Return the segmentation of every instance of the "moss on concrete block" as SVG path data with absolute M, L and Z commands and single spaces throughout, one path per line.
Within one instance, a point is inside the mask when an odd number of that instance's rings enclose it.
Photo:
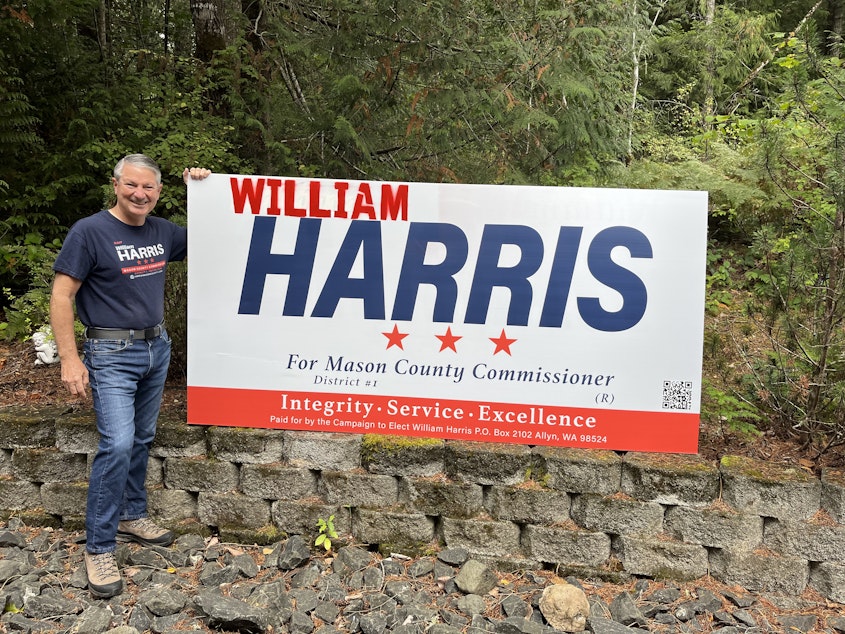
M 829 600 L 839 603 L 845 603 L 845 566 L 841 565 L 828 563 L 824 562 L 816 565 L 811 568 L 809 584 Z
M 148 490 L 148 504 L 150 514 L 156 517 L 178 522 L 179 521 L 197 518 L 198 510 L 197 496 L 187 491 L 174 489 L 154 488 Z
M 635 577 L 629 573 L 623 570 L 617 570 L 616 567 L 610 564 L 600 567 L 593 567 L 574 564 L 559 564 L 554 567 L 555 574 L 559 577 L 565 578 L 573 576 L 579 579 L 595 579 L 607 583 L 624 585 L 632 581 Z
M 709 508 L 699 508 L 679 506 L 667 508 L 664 518 L 664 526 L 667 533 L 677 539 L 690 543 L 703 545 L 710 548 L 733 548 L 737 550 L 751 550 L 759 546 L 763 540 L 763 519 L 755 513 L 741 513 L 722 503 Z
M 207 438 L 209 455 L 219 459 L 243 464 L 274 463 L 281 461 L 284 455 L 284 442 L 285 436 L 283 430 L 233 427 L 210 427 L 207 433 Z
M 483 504 L 484 499 L 482 486 L 476 484 L 456 482 L 435 478 L 401 478 L 399 489 L 399 497 L 400 503 L 416 511 L 431 516 L 441 516 L 457 518 L 470 518 L 484 511 Z
M 203 456 L 207 454 L 206 439 L 207 428 L 203 426 L 189 425 L 183 419 L 172 416 L 164 415 L 158 421 L 156 436 L 151 449 L 151 455 L 165 458 L 174 457 L 192 457 Z
M 622 468 L 621 491 L 638 499 L 673 505 L 686 504 L 708 506 L 720 496 L 720 478 L 719 471 L 715 464 L 696 455 L 634 452 L 624 455 Z
M 274 464 L 245 464 L 240 467 L 240 484 L 241 492 L 252 497 L 259 497 L 270 500 L 293 500 L 305 498 L 314 495 L 317 490 L 317 476 L 313 471 L 303 468 L 291 467 L 276 463 Z
M 327 470 L 338 471 L 355 469 L 361 467 L 361 450 L 362 436 L 358 434 L 296 431 L 285 431 L 285 460 L 293 466 L 319 470 Z
M 39 485 L 27 481 L 17 480 L 6 477 L 0 477 L 0 509 L 7 511 L 20 511 L 29 510 L 42 507 Z
M 179 489 L 196 492 L 213 492 L 234 491 L 238 488 L 239 474 L 238 467 L 232 463 L 210 459 L 190 458 L 166 458 L 164 472 L 164 481 L 167 488 Z
M 614 541 L 614 552 L 620 559 L 625 570 L 632 574 L 667 580 L 682 581 L 694 580 L 708 573 L 708 551 L 703 546 L 685 543 L 660 537 L 636 536 L 621 536 Z
M 95 413 L 90 408 L 67 413 L 57 418 L 55 426 L 56 436 L 55 447 L 62 451 L 70 453 L 92 454 L 96 452 L 99 440 L 99 434 L 96 427 Z
M 442 536 L 447 547 L 452 548 L 463 547 L 472 554 L 492 556 L 509 556 L 521 554 L 520 539 L 520 529 L 518 525 L 512 522 L 477 519 L 466 519 L 444 518 L 442 522 Z
M 357 509 L 354 514 L 353 527 L 353 536 L 361 542 L 369 544 L 377 544 L 395 552 L 418 555 L 429 549 L 434 538 L 434 521 L 423 514 L 417 513 L 406 513 L 365 509 Z
M 53 407 L 5 407 L 0 409 L 0 424 L 3 430 L 0 446 L 7 449 L 22 448 L 54 447 L 56 443 L 56 420 L 68 409 Z
M 605 533 L 584 530 L 574 526 L 533 526 L 525 526 L 523 541 L 526 553 L 530 557 L 546 563 L 568 565 L 574 564 L 595 567 L 605 564 L 611 554 L 611 540 Z
M 317 521 L 321 519 L 325 520 L 334 515 L 334 523 L 336 530 L 341 536 L 350 534 L 352 530 L 351 509 L 336 505 L 330 505 L 316 497 L 303 500 L 281 500 L 271 503 L 271 514 L 273 524 L 286 533 L 307 536 L 312 539 L 317 536 Z
M 12 452 L 12 475 L 19 479 L 42 483 L 47 482 L 63 482 L 87 478 L 87 460 L 85 455 L 66 453 L 53 448 L 18 448 Z
M 45 511 L 52 514 L 60 516 L 83 515 L 86 509 L 88 485 L 86 481 L 78 481 L 74 482 L 54 482 L 43 484 L 39 490 Z
M 778 484 L 787 482 L 805 483 L 816 479 L 813 475 L 798 467 L 790 464 L 763 461 L 744 456 L 727 455 L 720 460 L 720 467 L 723 474 L 743 477 L 764 483 Z
M 358 473 L 324 471 L 321 475 L 318 487 L 318 491 L 329 504 L 337 504 L 353 507 L 387 507 L 394 506 L 398 499 L 398 482 L 393 476 Z
M 614 494 L 620 490 L 621 480 L 622 459 L 613 451 L 557 447 L 535 447 L 533 453 L 541 459 L 544 472 L 548 474 L 545 484 L 551 488 L 572 493 Z
M 551 524 L 566 521 L 569 517 L 571 503 L 569 495 L 565 492 L 551 489 L 547 489 L 534 485 L 532 486 L 494 486 L 490 488 L 485 500 L 485 506 L 492 517 L 496 519 L 512 521 L 520 523 Z
M 65 516 L 61 518 L 61 525 L 64 530 L 69 532 L 76 531 L 85 531 L 85 515 L 71 515 L 69 516 Z
M 32 509 L 24 511 L 11 513 L 4 513 L 0 514 L 0 518 L 7 520 L 13 516 L 23 522 L 25 526 L 34 527 L 51 528 L 55 529 L 64 528 L 67 530 L 78 530 L 78 528 L 73 527 L 69 529 L 63 524 L 62 518 L 47 512 L 42 509 Z
M 252 529 L 256 530 L 270 524 L 271 518 L 271 506 L 269 502 L 235 493 L 200 493 L 198 497 L 197 508 L 197 516 L 201 523 L 216 527 L 221 531 L 228 530 Z
M 808 519 L 817 513 L 821 506 L 821 482 L 811 474 L 796 466 L 777 463 L 765 462 L 746 457 L 728 456 L 722 458 L 720 465 L 722 480 L 722 499 L 741 512 L 755 512 L 762 516 L 787 520 L 800 519 Z
M 663 527 L 664 508 L 656 502 L 644 501 L 618 495 L 610 496 L 586 495 L 578 496 L 573 502 L 571 517 L 579 526 L 592 531 L 600 531 L 610 534 L 659 534 Z
M 271 524 L 257 529 L 252 529 L 225 527 L 219 528 L 219 537 L 222 542 L 231 542 L 243 544 L 254 544 L 268 546 L 286 538 L 287 534 Z
M 0 477 L 11 477 L 12 467 L 12 462 L 11 458 L 12 454 L 12 450 L 8 449 L 4 449 L 0 448 Z
M 438 439 L 388 435 L 368 434 L 363 437 L 361 448 L 361 465 L 371 473 L 402 476 L 432 476 L 444 470 L 445 441 Z
M 537 459 L 528 446 L 524 445 L 459 441 L 447 441 L 445 453 L 445 472 L 449 477 L 459 480 L 484 485 L 512 485 L 525 481 L 527 474 L 537 467 Z
M 747 552 L 739 552 L 726 549 L 715 549 L 710 556 L 711 575 L 722 583 L 740 585 L 749 592 L 756 593 L 762 592 L 781 593 L 796 596 L 803 593 L 808 583 L 810 566 L 808 561 L 797 557 L 787 556 L 773 556 L 769 553 Z
M 845 471 L 840 469 L 824 468 L 821 475 L 822 490 L 821 497 L 821 506 L 834 520 L 841 524 L 845 522 Z
M 211 527 L 201 523 L 195 518 L 189 518 L 174 522 L 170 522 L 167 526 L 179 536 L 190 535 L 192 540 L 195 536 L 199 536 L 205 539 L 219 534 L 215 533 Z

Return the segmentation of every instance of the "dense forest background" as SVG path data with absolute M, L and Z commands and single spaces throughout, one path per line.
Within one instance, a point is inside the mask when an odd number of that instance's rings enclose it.
M 359 179 L 708 190 L 709 242 L 703 421 L 714 432 L 737 438 L 766 434 L 795 441 L 821 456 L 845 443 L 845 67 L 840 56 L 845 25 L 845 0 L 737 0 L 509 0 L 313 0 L 11 0 L 0 7 L 0 239 L 1 335 L 24 340 L 46 321 L 52 259 L 71 223 L 109 204 L 111 168 L 123 154 L 141 151 L 154 157 L 163 168 L 166 186 L 157 212 L 184 223 L 183 166 L 200 164 L 216 171 Z M 171 274 L 171 310 L 184 310 L 184 268 Z M 184 371 L 184 354 L 176 354 L 175 372 Z

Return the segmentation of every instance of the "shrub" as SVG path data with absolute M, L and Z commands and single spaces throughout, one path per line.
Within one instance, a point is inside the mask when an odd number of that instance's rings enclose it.
M 0 268 L 14 272 L 16 276 L 27 280 L 28 285 L 22 291 L 9 288 L 3 288 L 4 301 L 8 302 L 5 308 L 5 321 L 0 322 L 0 336 L 8 340 L 24 340 L 29 338 L 35 330 L 49 323 L 49 308 L 51 288 L 53 276 L 52 266 L 61 245 L 58 240 L 43 245 L 41 233 L 31 233 L 26 236 L 23 245 L 0 245 Z

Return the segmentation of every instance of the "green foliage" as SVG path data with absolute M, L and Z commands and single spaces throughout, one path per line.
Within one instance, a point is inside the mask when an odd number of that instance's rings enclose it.
M 37 146 L 39 140 L 34 128 L 38 121 L 34 114 L 34 109 L 25 93 L 21 92 L 23 81 L 20 77 L 11 74 L 9 68 L 4 64 L 5 54 L 0 50 L 0 156 L 7 160 L 19 157 L 22 152 Z
M 314 545 L 318 547 L 322 546 L 326 551 L 330 551 L 332 546 L 332 539 L 336 539 L 338 536 L 334 526 L 334 515 L 330 515 L 328 519 L 319 518 L 317 521 L 318 535 L 315 541 Z
M 616 113 L 624 110 L 627 58 L 622 43 L 627 40 L 626 16 L 614 5 L 472 2 L 459 7 L 448 3 L 397 4 L 378 0 L 361 3 L 341 0 L 310 10 L 288 10 L 268 3 L 261 24 L 261 57 L 255 59 L 261 80 L 240 81 L 236 96 L 251 113 L 250 131 L 258 126 L 265 137 L 276 138 L 272 130 L 283 131 L 298 172 L 333 177 L 442 181 L 537 182 L 546 171 L 555 170 L 559 178 L 568 168 L 589 163 L 597 170 L 620 155 L 624 120 Z M 243 68 L 250 48 L 245 41 L 235 59 L 216 69 L 220 74 Z
M 49 241 L 61 236 L 77 204 L 85 202 L 84 189 L 93 183 L 73 151 L 80 139 L 109 124 L 108 102 L 101 105 L 101 89 L 91 81 L 100 75 L 94 70 L 96 46 L 89 37 L 75 37 L 83 19 L 92 20 L 96 2 L 78 0 L 64 3 L 33 2 L 22 5 L 5 5 L 0 11 L 0 37 L 3 41 L 1 67 L 5 109 L 12 117 L 0 126 L 17 131 L 0 146 L 0 179 L 9 185 L 5 196 L 0 199 L 0 216 L 7 222 L 2 240 L 6 244 L 21 244 L 28 233 L 39 232 Z M 90 98 L 90 106 L 82 104 Z
M 111 169 L 118 159 L 130 152 L 145 152 L 160 162 L 167 185 L 158 213 L 167 215 L 174 209 L 185 209 L 181 173 L 186 165 L 204 164 L 218 171 L 242 171 L 243 163 L 236 155 L 232 143 L 234 128 L 229 120 L 208 113 L 209 95 L 202 67 L 188 57 L 167 57 L 156 49 L 165 16 L 153 4 L 116 2 L 107 4 L 108 48 L 99 41 L 99 3 L 95 0 L 79 0 L 59 3 L 36 2 L 17 10 L 8 5 L 0 10 L 0 37 L 4 41 L 0 69 L 0 180 L 8 185 L 5 197 L 0 198 L 0 212 L 8 224 L 7 243 L 20 243 L 27 232 L 39 231 L 49 240 L 62 237 L 73 221 L 109 205 Z M 191 28 L 187 3 L 174 3 L 174 14 L 170 16 L 171 43 L 183 43 L 186 38 L 172 27 Z
M 643 91 L 648 99 L 654 100 L 655 111 L 660 114 L 659 122 L 668 130 L 699 130 L 704 120 L 704 112 L 734 111 L 738 104 L 744 112 L 751 111 L 762 105 L 759 91 L 741 102 L 736 102 L 734 93 L 747 77 L 749 72 L 770 56 L 772 44 L 768 35 L 774 28 L 775 12 L 754 12 L 737 8 L 725 3 L 718 3 L 712 24 L 708 24 L 701 11 L 664 11 L 659 15 L 663 30 L 651 51 L 648 74 L 644 82 Z M 760 90 L 767 91 L 773 87 L 768 81 Z M 690 118 L 685 115 L 695 111 L 696 117 Z
M 845 157 L 843 140 L 845 136 L 845 92 L 845 74 L 838 60 L 819 60 L 811 47 L 793 42 L 782 48 L 776 61 L 793 75 L 792 89 L 783 93 L 754 128 L 755 143 L 750 153 L 766 170 L 768 178 L 781 191 L 782 212 L 769 216 L 751 236 L 750 251 L 757 264 L 745 274 L 753 294 L 747 310 L 758 317 L 760 327 L 770 345 L 767 351 L 747 362 L 761 403 L 784 434 L 794 435 L 820 452 L 845 442 L 845 383 L 845 334 L 842 327 L 845 320 Z
M 169 378 L 183 384 L 187 378 L 187 265 L 183 262 L 170 262 L 166 270 L 165 293 L 165 320 L 168 333 L 172 340 L 171 353 L 171 362 L 169 368 Z
M 24 245 L 0 245 L 0 265 L 3 269 L 16 271 L 21 279 L 27 280 L 27 285 L 22 292 L 15 292 L 7 287 L 3 287 L 3 294 L 8 303 L 5 311 L 5 320 L 0 323 L 0 336 L 9 340 L 27 339 L 40 327 L 49 323 L 49 308 L 51 285 L 53 276 L 51 267 L 60 246 L 57 241 L 44 245 L 40 234 L 30 233 L 25 238 Z
M 234 127 L 226 118 L 208 114 L 209 96 L 203 68 L 189 58 L 167 57 L 152 48 L 159 42 L 158 30 L 164 15 L 150 3 L 108 3 L 109 47 L 104 48 L 98 38 L 99 3 L 95 0 L 77 0 L 63 3 L 31 2 L 21 9 L 8 5 L 0 9 L 0 36 L 4 43 L 0 56 L 0 221 L 0 286 L 9 289 L 0 300 L 6 314 L 4 337 L 26 337 L 31 326 L 46 317 L 50 275 L 47 267 L 71 223 L 112 204 L 111 170 L 118 159 L 129 152 L 146 152 L 160 163 L 166 185 L 156 212 L 167 217 L 185 213 L 185 191 L 181 176 L 184 166 L 204 165 L 221 172 L 249 171 L 233 149 Z M 33 277 L 32 267 L 19 265 L 40 258 L 29 238 L 33 235 L 53 252 L 44 256 L 44 272 Z M 191 28 L 187 3 L 172 3 L 183 7 L 181 15 L 175 9 L 169 24 Z M 171 30 L 175 52 L 187 38 Z
M 733 299 L 731 294 L 735 273 L 734 265 L 729 257 L 723 257 L 719 252 L 718 248 L 714 248 L 712 242 L 707 254 L 708 270 L 706 282 L 706 298 L 705 309 L 716 314 L 720 305 L 731 304 Z
M 763 433 L 757 428 L 763 419 L 763 414 L 759 408 L 752 403 L 736 394 L 723 391 L 705 379 L 703 382 L 701 415 L 703 419 L 716 429 L 726 428 L 731 433 L 747 439 L 751 439 Z

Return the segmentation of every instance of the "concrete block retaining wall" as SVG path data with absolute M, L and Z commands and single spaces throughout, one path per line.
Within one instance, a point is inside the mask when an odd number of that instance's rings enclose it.
M 390 551 L 417 553 L 444 547 L 464 547 L 475 557 L 508 568 L 552 566 L 560 573 L 617 580 L 637 576 L 691 581 L 706 575 L 753 590 L 798 595 L 810 586 L 832 601 L 845 602 L 845 474 L 827 469 L 820 478 L 793 466 L 728 456 L 716 464 L 688 455 L 629 453 L 364 435 L 198 426 L 162 418 L 149 465 L 150 513 L 172 528 L 184 531 L 218 532 L 224 540 L 271 543 L 290 533 L 315 538 L 317 521 L 333 515 L 340 538 Z M 88 472 L 98 439 L 90 411 L 0 408 L 0 515 L 73 529 L 82 528 Z

